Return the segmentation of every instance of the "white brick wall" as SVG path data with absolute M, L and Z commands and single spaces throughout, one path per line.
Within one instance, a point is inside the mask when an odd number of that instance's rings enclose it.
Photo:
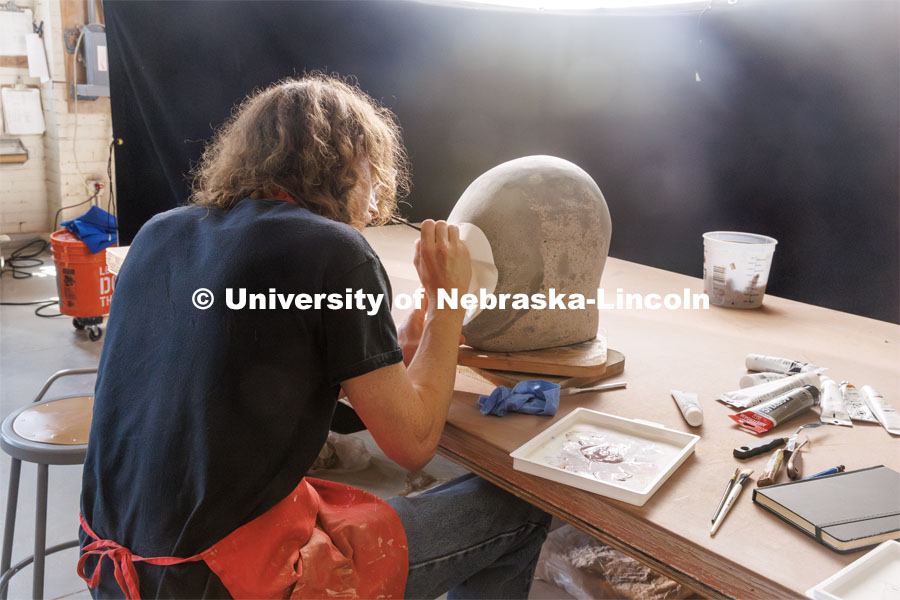
M 80 114 L 76 115 L 69 112 L 67 100 L 68 87 L 65 81 L 65 61 L 72 61 L 72 55 L 66 53 L 62 37 L 60 0 L 17 0 L 19 6 L 33 9 L 36 22 L 44 21 L 44 38 L 50 64 L 51 82 L 40 84 L 39 80 L 28 77 L 28 69 L 0 68 L 0 85 L 12 85 L 21 76 L 25 85 L 40 86 L 47 132 L 42 136 L 22 136 L 23 142 L 29 150 L 29 159 L 24 165 L 0 165 L 0 233 L 44 233 L 52 230 L 54 214 L 61 208 L 86 201 L 90 194 L 85 184 L 85 179 L 100 179 L 106 187 L 99 197 L 101 206 L 106 209 L 108 196 L 107 165 L 109 144 L 112 135 L 110 114 Z M 60 220 L 76 217 L 88 208 L 86 204 L 62 212 Z

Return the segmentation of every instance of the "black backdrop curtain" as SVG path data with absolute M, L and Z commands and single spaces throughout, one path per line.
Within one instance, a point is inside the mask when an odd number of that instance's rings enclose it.
M 109 43 L 114 136 L 124 139 L 115 156 L 122 242 L 128 243 L 151 215 L 186 202 L 190 190 L 187 174 L 214 130 L 248 91 L 313 68 L 357 77 L 362 88 L 397 112 L 412 161 L 414 188 L 404 212 L 412 220 L 445 217 L 467 185 L 485 170 L 508 159 L 531 154 L 553 154 L 577 163 L 594 177 L 607 198 L 613 219 L 612 256 L 697 276 L 701 274 L 702 232 L 720 229 L 750 231 L 779 238 L 768 292 L 897 323 L 900 268 L 900 204 L 898 200 L 900 105 L 900 59 L 898 55 L 898 4 L 895 0 L 849 1 L 788 0 L 731 5 L 718 0 L 703 14 L 662 14 L 654 16 L 572 15 L 486 10 L 401 1 L 273 2 L 156 2 L 113 0 L 104 3 Z

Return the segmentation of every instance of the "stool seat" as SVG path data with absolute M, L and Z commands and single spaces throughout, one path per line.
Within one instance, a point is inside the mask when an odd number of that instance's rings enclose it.
M 87 442 L 93 407 L 93 396 L 80 395 L 43 400 L 37 403 L 29 405 L 7 416 L 0 427 L 0 445 L 5 453 L 23 461 L 41 464 L 70 465 L 83 463 L 87 449 Z
M 93 406 L 93 396 L 72 396 L 26 408 L 13 422 L 13 431 L 24 439 L 36 442 L 69 445 L 87 445 L 91 422 Z
M 55 380 L 65 376 L 97 373 L 97 368 L 60 370 L 50 377 L 31 403 L 7 416 L 0 425 L 0 447 L 11 459 L 2 549 L 0 556 L 0 600 L 7 600 L 9 579 L 29 564 L 33 564 L 32 598 L 43 598 L 45 556 L 78 545 L 78 539 L 46 548 L 46 527 L 49 465 L 76 465 L 84 462 L 93 410 L 93 395 L 68 396 L 45 400 L 44 396 Z M 15 529 L 21 466 L 23 461 L 37 464 L 37 481 L 35 503 L 34 553 L 16 564 L 11 564 L 13 541 Z

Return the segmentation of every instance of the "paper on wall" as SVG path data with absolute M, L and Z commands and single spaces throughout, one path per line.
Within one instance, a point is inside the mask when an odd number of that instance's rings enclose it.
M 36 135 L 41 134 L 46 130 L 41 105 L 40 91 L 35 88 L 16 89 L 12 88 L 1 88 L 0 93 L 0 100 L 2 100 L 2 109 L 5 128 L 6 133 L 12 135 Z
M 30 33 L 25 36 L 27 54 L 30 77 L 39 77 L 42 84 L 50 80 L 44 48 L 41 38 L 35 33 Z
M 0 55 L 13 56 L 23 56 L 27 54 L 25 36 L 33 32 L 33 12 L 27 9 L 19 11 L 0 10 Z

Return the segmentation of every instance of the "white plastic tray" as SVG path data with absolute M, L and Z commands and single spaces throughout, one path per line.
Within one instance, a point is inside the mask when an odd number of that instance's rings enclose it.
M 900 542 L 891 540 L 884 542 L 860 558 L 806 592 L 806 596 L 815 600 L 900 600 Z
M 699 436 L 667 428 L 655 423 L 638 419 L 628 419 L 583 408 L 578 408 L 510 454 L 515 469 L 604 496 L 640 506 L 644 504 L 693 451 Z M 554 465 L 563 463 L 553 451 L 565 441 L 567 433 L 591 431 L 604 436 L 614 449 L 635 448 L 640 458 L 625 453 L 626 459 L 623 463 L 595 465 L 604 472 L 595 475 L 571 471 Z M 631 474 L 629 479 L 621 482 L 610 480 L 613 466 L 620 471 Z M 639 449 L 657 453 L 652 456 Z M 645 471 L 636 475 L 631 472 Z

